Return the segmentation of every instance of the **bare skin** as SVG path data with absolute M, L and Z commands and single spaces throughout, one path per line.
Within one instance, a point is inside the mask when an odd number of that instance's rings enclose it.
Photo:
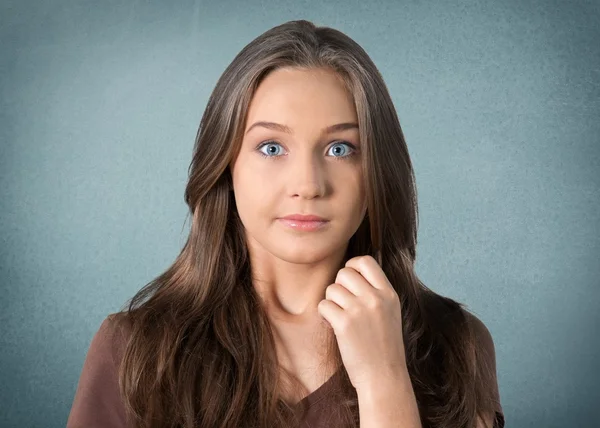
M 352 97 L 333 72 L 326 70 L 303 70 L 287 68 L 273 71 L 259 85 L 250 104 L 241 148 L 231 167 L 236 204 L 245 230 L 253 273 L 253 284 L 262 300 L 274 330 L 280 364 L 298 378 L 307 390 L 290 400 L 294 402 L 317 389 L 331 375 L 334 368 L 324 372 L 324 345 L 331 330 L 317 310 L 318 303 L 324 299 L 327 286 L 333 283 L 339 269 L 343 267 L 348 241 L 357 230 L 366 212 L 365 194 L 362 180 L 361 151 L 358 128 L 339 129 L 330 133 L 324 132 L 325 128 L 342 123 L 357 123 L 357 117 Z M 283 225 L 277 218 L 296 213 L 317 215 L 329 220 L 325 228 L 319 231 L 301 232 Z M 274 122 L 288 127 L 292 133 L 252 125 L 259 121 Z
M 285 323 L 271 321 L 275 333 L 277 350 L 279 357 L 279 362 L 281 366 L 296 377 L 305 389 L 283 397 L 287 401 L 294 404 L 316 390 L 334 373 L 335 369 L 324 366 L 325 356 L 325 339 L 328 332 L 318 321 L 313 325 L 308 324 L 292 325 Z

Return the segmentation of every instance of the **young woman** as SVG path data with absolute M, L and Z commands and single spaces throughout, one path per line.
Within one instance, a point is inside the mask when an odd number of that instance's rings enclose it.
M 302 20 L 289 22 L 269 30 L 247 45 L 226 69 L 214 89 L 200 123 L 185 196 L 193 218 L 187 243 L 171 267 L 140 290 L 121 311 L 107 316 L 91 342 L 66 427 L 70 428 L 205 427 L 402 427 L 487 428 L 504 426 L 496 376 L 494 343 L 486 326 L 460 303 L 432 292 L 417 277 L 414 270 L 417 238 L 417 200 L 412 165 L 393 103 L 379 71 L 362 48 L 343 33 Z

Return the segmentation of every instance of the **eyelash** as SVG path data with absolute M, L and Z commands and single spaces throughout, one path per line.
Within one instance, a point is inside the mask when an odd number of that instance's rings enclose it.
M 351 153 L 347 155 L 343 156 L 333 156 L 335 160 L 347 160 L 353 157 L 357 154 L 357 148 L 352 144 L 346 141 L 342 140 L 334 141 L 334 144 L 344 144 L 351 148 Z M 269 140 L 260 144 L 256 147 L 256 151 L 257 151 L 259 155 L 265 158 L 276 158 L 281 156 L 272 156 L 266 155 L 259 150 L 266 145 L 275 144 L 280 144 L 273 140 Z

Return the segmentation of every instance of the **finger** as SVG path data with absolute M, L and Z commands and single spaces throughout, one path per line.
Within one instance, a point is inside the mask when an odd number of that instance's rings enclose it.
M 317 307 L 319 313 L 329 324 L 332 328 L 339 324 L 339 320 L 344 316 L 344 309 L 337 305 L 336 303 L 326 299 L 321 301 L 320 301 Z
M 373 290 L 373 286 L 368 283 L 367 279 L 352 267 L 344 267 L 338 271 L 335 279 L 335 283 L 341 284 L 354 295 L 359 297 L 371 294 Z
M 326 299 L 333 302 L 343 309 L 347 309 L 353 304 L 353 300 L 357 297 L 343 285 L 338 283 L 335 283 L 327 286 L 325 295 Z
M 368 255 L 350 258 L 344 266 L 353 268 L 363 276 L 369 284 L 378 289 L 382 289 L 393 288 L 387 277 L 375 259 Z

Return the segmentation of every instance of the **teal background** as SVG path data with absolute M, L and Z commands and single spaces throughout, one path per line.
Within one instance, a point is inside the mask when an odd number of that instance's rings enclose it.
M 341 30 L 362 45 L 382 72 L 396 105 L 416 171 L 420 209 L 417 274 L 433 290 L 467 304 L 487 326 L 495 341 L 500 394 L 508 427 L 593 427 L 598 423 L 600 347 L 600 233 L 600 2 L 516 1 L 306 1 L 254 2 L 231 1 L 29 1 L 0 1 L 0 301 L 0 427 L 64 427 L 88 346 L 101 321 L 173 262 L 185 240 L 189 225 L 183 194 L 197 126 L 209 96 L 220 74 L 244 45 L 269 28 L 291 19 L 305 19 Z

